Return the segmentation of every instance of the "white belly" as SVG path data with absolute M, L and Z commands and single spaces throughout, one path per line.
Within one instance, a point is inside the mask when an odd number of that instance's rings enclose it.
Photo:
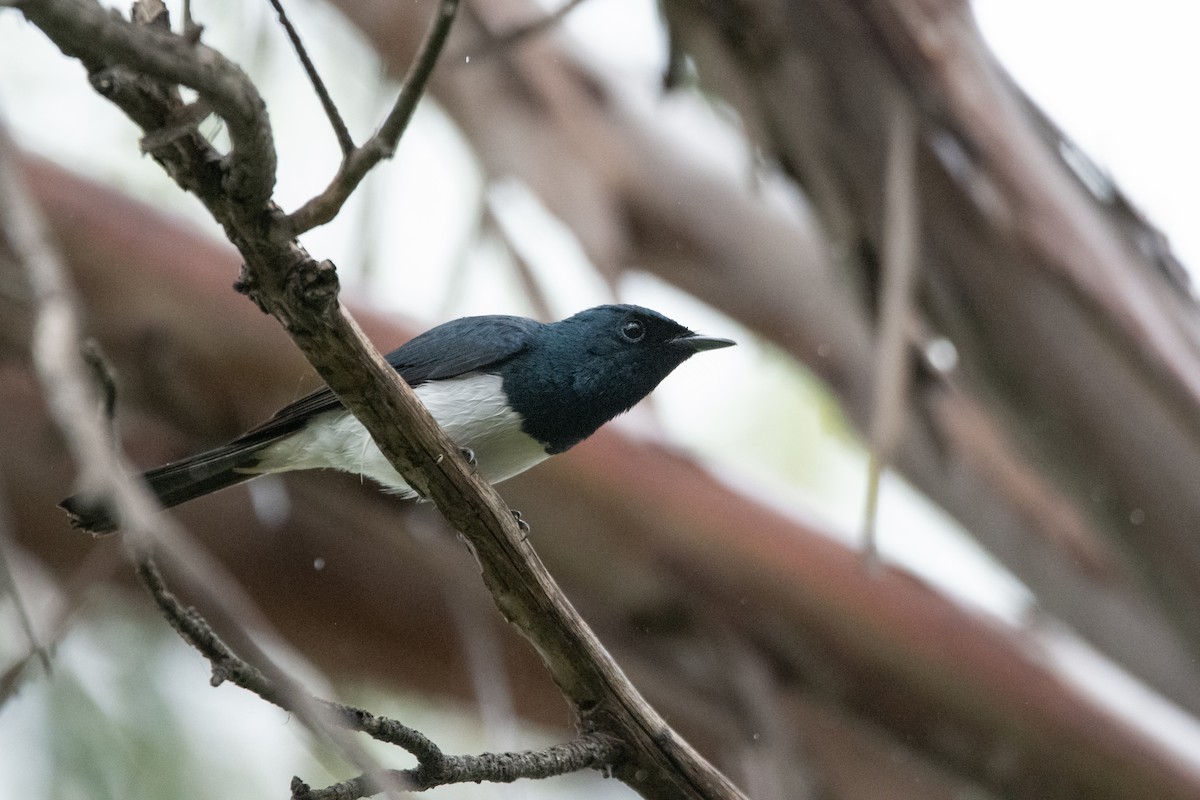
M 500 376 L 475 374 L 421 385 L 414 390 L 437 422 L 458 445 L 474 452 L 480 474 L 490 482 L 497 483 L 520 473 L 548 458 L 542 445 L 521 431 L 521 417 L 504 403 Z M 391 491 L 407 497 L 415 496 L 409 486 L 387 461 L 361 424 L 348 411 L 338 410 L 319 414 L 300 432 L 265 449 L 255 471 L 268 472 L 328 468 L 367 476 Z

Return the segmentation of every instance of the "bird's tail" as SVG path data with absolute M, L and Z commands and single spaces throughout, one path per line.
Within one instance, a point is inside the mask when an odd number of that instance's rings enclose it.
M 261 473 L 253 468 L 258 464 L 260 451 L 274 442 L 274 438 L 265 440 L 236 440 L 217 448 L 144 472 L 142 477 L 164 508 L 169 508 L 195 498 L 257 477 Z M 97 534 L 115 531 L 121 524 L 106 499 L 82 491 L 58 503 L 68 513 L 72 526 Z

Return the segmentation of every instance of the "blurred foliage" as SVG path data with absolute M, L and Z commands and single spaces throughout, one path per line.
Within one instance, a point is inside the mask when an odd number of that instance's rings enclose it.
M 54 654 L 52 674 L 29 674 L 23 689 L 0 710 L 0 784 L 16 790 L 13 796 L 95 800 L 149 798 L 211 798 L 214 786 L 225 787 L 227 797 L 259 797 L 270 787 L 263 760 L 228 757 L 235 747 L 248 745 L 235 718 L 221 719 L 232 691 L 208 687 L 202 663 L 148 607 L 112 595 L 97 598 L 75 620 Z M 192 708 L 196 689 L 226 695 L 209 705 L 213 717 L 197 716 Z M 19 648 L 4 647 L 5 661 L 22 656 Z M 275 764 L 270 780 L 285 781 L 288 775 Z M 219 725 L 231 725 L 232 733 L 212 734 Z M 210 745 L 224 739 L 225 752 Z M 5 630 L 4 642 L 19 641 Z M 210 735 L 196 735 L 204 727 Z

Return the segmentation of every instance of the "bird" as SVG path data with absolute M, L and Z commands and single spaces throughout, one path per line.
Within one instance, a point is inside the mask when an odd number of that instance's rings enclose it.
M 733 340 L 700 335 L 656 311 L 635 305 L 612 304 L 593 307 L 551 324 L 511 315 L 469 316 L 442 323 L 404 343 L 385 357 L 481 475 L 491 483 L 501 482 L 573 447 L 647 396 L 669 374 L 696 353 L 735 345 Z M 221 446 L 148 471 L 141 476 L 165 509 L 266 474 L 308 469 L 332 469 L 365 476 L 402 499 L 418 495 L 388 462 L 365 429 L 326 386 L 282 408 L 262 424 Z M 117 530 L 120 523 L 106 502 L 82 491 L 60 502 L 75 527 L 100 535 Z

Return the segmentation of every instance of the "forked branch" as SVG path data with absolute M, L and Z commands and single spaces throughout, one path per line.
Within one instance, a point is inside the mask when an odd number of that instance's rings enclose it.
M 440 0 L 436 13 L 393 107 L 378 130 L 362 145 L 346 152 L 337 174 L 327 188 L 284 219 L 282 223 L 293 237 L 331 221 L 365 177 L 380 161 L 392 157 L 414 113 L 443 48 L 458 10 L 459 0 Z M 330 120 L 337 119 L 336 112 Z M 337 130 L 340 119 L 334 125 Z

